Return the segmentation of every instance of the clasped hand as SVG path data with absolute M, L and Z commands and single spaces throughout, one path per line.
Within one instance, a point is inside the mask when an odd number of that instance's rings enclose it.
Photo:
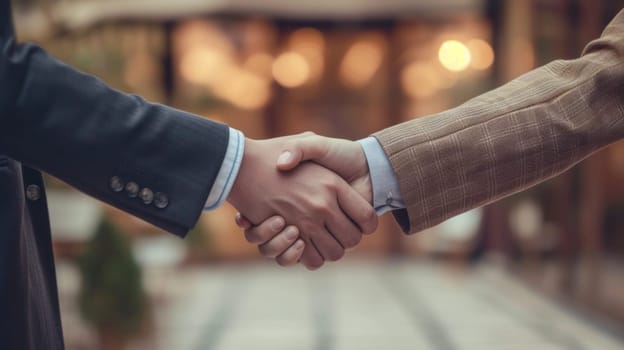
M 242 164 L 228 200 L 240 212 L 236 221 L 245 231 L 246 240 L 257 245 L 262 255 L 273 258 L 281 265 L 286 266 L 300 262 L 311 270 L 321 267 L 325 261 L 336 261 L 344 255 L 346 249 L 356 246 L 364 234 L 372 233 L 377 228 L 377 217 L 372 205 L 372 189 L 365 156 L 360 145 L 356 142 L 319 136 L 310 132 L 297 135 L 265 140 L 246 140 Z

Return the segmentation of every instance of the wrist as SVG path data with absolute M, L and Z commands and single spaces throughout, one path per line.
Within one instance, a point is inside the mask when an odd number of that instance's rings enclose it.
M 255 144 L 257 141 L 245 137 L 244 142 L 244 151 L 239 170 L 227 199 L 233 206 L 238 208 L 241 203 L 244 199 L 244 194 L 245 190 L 243 185 L 248 177 L 249 172 L 253 165 L 255 155 L 254 153 L 257 148 Z
M 368 160 L 364 147 L 361 142 L 354 142 L 357 146 L 359 152 L 358 154 L 359 158 L 355 164 L 360 164 L 359 176 L 357 178 L 352 184 L 353 186 L 368 203 L 372 205 L 374 204 L 374 195 L 369 165 Z
M 369 174 L 367 172 L 366 174 L 358 178 L 350 183 L 350 184 L 369 204 L 373 205 L 373 192 L 371 179 Z

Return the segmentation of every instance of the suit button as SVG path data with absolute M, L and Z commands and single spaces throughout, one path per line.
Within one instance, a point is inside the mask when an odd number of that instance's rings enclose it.
M 112 191 L 113 190 L 115 192 L 120 192 L 123 190 L 124 186 L 123 180 L 120 177 L 116 176 L 112 176 L 110 180 L 109 185 Z
M 154 205 L 158 208 L 163 209 L 167 207 L 169 203 L 169 201 L 167 195 L 161 192 L 157 192 L 154 196 Z
M 154 194 L 152 190 L 148 188 L 144 188 L 140 191 L 139 196 L 144 204 L 148 205 L 152 203 L 154 199 Z
M 26 192 L 26 198 L 32 201 L 36 201 L 40 199 L 41 195 L 41 190 L 39 186 L 37 185 L 32 184 L 27 187 Z
M 133 182 L 128 182 L 125 187 L 125 188 L 127 194 L 130 198 L 134 198 L 137 197 L 139 190 L 139 186 L 137 183 Z

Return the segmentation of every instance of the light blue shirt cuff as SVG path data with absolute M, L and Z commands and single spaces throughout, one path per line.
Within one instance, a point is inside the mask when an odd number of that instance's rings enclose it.
M 382 147 L 376 138 L 371 136 L 358 141 L 362 147 L 368 163 L 369 172 L 371 180 L 373 196 L 373 206 L 379 216 L 389 211 L 405 208 L 402 196 L 400 192 L 398 181 L 388 158 Z
M 215 209 L 224 203 L 228 196 L 236 179 L 243 158 L 245 138 L 243 134 L 238 130 L 231 128 L 229 130 L 229 141 L 225 156 L 218 174 L 209 194 L 208 198 L 204 207 L 206 211 Z

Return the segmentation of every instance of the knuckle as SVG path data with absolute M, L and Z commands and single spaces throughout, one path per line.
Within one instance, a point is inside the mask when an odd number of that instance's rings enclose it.
M 247 241 L 251 243 L 256 243 L 261 242 L 261 239 L 258 234 L 257 229 L 249 229 L 251 230 L 246 230 L 244 234 Z
M 322 210 L 325 202 L 317 197 L 314 198 L 310 198 L 309 201 L 309 205 L 312 211 L 316 212 L 317 211 Z
M 345 189 L 351 187 L 345 181 L 343 177 L 339 176 L 333 176 L 332 179 L 332 184 L 335 188 L 337 191 L 340 187 L 344 187 Z
M 329 205 L 325 205 L 317 209 L 317 212 L 321 217 L 326 218 L 336 215 L 336 213 L 331 209 Z
M 337 176 L 331 176 L 327 175 L 322 177 L 320 182 L 326 187 L 333 192 L 336 192 L 339 188 L 339 187 L 342 183 L 342 179 Z
M 285 251 L 292 245 L 293 245 L 296 240 L 300 238 L 300 236 L 299 235 L 291 237 L 285 234 L 281 234 L 283 235 L 280 235 L 280 239 L 278 240 L 279 248 L 280 250 Z
M 312 211 L 316 216 L 325 217 L 326 217 L 332 214 L 334 212 L 329 208 L 331 208 L 329 200 L 319 199 L 314 201 L 311 204 Z
M 329 173 L 324 173 L 319 176 L 319 182 L 323 184 L 324 186 L 328 187 L 332 187 L 337 185 L 338 181 L 338 177 L 333 174 Z
M 266 257 L 273 257 L 274 255 L 272 249 L 267 245 L 259 245 L 258 248 L 260 254 Z

